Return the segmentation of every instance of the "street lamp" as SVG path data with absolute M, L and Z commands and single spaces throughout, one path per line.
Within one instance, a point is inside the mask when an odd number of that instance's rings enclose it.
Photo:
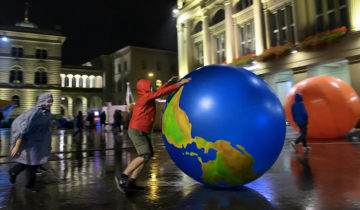
M 175 17 L 179 12 L 179 10 L 177 9 L 173 9 L 172 12 Z
M 9 39 L 5 34 L 1 36 L 1 41 L 4 42 L 8 42 L 9 40 Z

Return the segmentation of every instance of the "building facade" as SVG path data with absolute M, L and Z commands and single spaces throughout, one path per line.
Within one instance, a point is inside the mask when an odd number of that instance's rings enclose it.
M 277 46 L 292 43 L 293 48 L 291 54 L 280 59 L 254 61 L 249 69 L 264 79 L 279 97 L 280 101 L 284 103 L 287 94 L 293 85 L 307 78 L 324 75 L 338 78 L 348 83 L 360 94 L 360 35 L 360 1 L 354 0 L 178 0 L 178 12 L 175 16 L 177 20 L 178 40 L 179 75 L 183 76 L 200 66 L 212 64 L 230 63 L 237 58 L 253 54 L 260 57 L 264 51 Z M 316 50 L 301 50 L 301 44 L 319 34 L 339 29 L 344 26 L 348 29 L 347 33 L 340 41 Z
M 56 31 L 42 30 L 26 19 L 24 22 L 18 23 L 14 26 L 0 26 L 0 99 L 14 102 L 15 106 L 11 114 L 14 118 L 35 105 L 39 95 L 45 92 L 52 92 L 54 99 L 53 105 L 51 110 L 52 114 L 60 114 L 71 118 L 81 111 L 85 114 L 89 111 L 99 111 L 103 105 L 103 95 L 105 82 L 103 81 L 104 71 L 84 66 L 62 66 L 62 46 L 66 38 Z
M 111 102 L 115 105 L 122 105 L 136 102 L 138 97 L 136 87 L 137 80 L 142 79 L 147 79 L 151 81 L 154 88 L 160 87 L 164 83 L 172 76 L 177 75 L 178 71 L 177 66 L 177 56 L 176 52 L 156 49 L 152 49 L 132 46 L 128 46 L 108 55 L 102 55 L 91 61 L 92 67 L 103 69 L 106 75 L 104 80 L 107 85 L 105 87 L 104 96 L 107 102 Z M 130 86 L 131 93 L 127 93 L 128 85 Z M 128 98 L 131 94 L 133 97 Z
M 60 103 L 62 115 L 72 117 L 77 115 L 80 110 L 85 114 L 90 111 L 100 111 L 103 104 L 103 98 L 104 72 L 101 70 L 95 69 L 91 67 L 81 66 L 63 66 L 60 73 L 61 87 L 61 103 Z
M 45 92 L 52 92 L 54 99 L 52 114 L 60 114 L 60 100 L 61 96 L 60 83 L 60 77 L 62 46 L 66 38 L 59 33 L 54 31 L 47 31 L 38 29 L 37 26 L 26 21 L 12 27 L 0 27 L 0 36 L 2 36 L 0 42 L 0 99 L 12 101 L 16 104 L 12 112 L 13 115 L 18 115 L 35 105 L 37 100 L 37 96 Z

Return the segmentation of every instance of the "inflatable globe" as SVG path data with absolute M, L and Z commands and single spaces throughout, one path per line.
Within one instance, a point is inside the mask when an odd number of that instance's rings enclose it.
M 291 112 L 291 106 L 295 99 L 295 94 L 300 92 L 303 96 L 303 101 L 309 117 L 308 120 L 308 131 L 307 136 L 310 138 L 338 138 L 343 136 L 349 132 L 353 128 L 354 128 L 358 121 L 360 116 L 360 105 L 359 98 L 355 91 L 348 84 L 341 80 L 333 77 L 324 76 L 315 77 L 309 78 L 300 82 L 293 87 L 287 96 L 285 103 L 285 109 L 286 117 L 292 126 L 299 131 L 298 127 L 293 120 Z
M 255 180 L 267 171 L 277 159 L 283 146 L 285 135 L 285 117 L 281 103 L 263 80 L 253 73 L 247 70 L 230 66 L 220 65 L 213 65 L 200 68 L 188 74 L 185 78 L 191 77 L 191 81 L 178 89 L 168 97 L 163 115 L 162 132 L 166 148 L 171 158 L 182 171 L 194 179 L 206 185 L 217 187 L 236 187 Z

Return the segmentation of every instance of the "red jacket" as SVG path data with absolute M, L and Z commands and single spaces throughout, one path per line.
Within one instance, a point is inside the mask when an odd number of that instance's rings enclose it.
M 179 85 L 175 84 L 167 86 L 167 82 L 159 88 L 156 92 L 151 92 L 151 82 L 147 80 L 143 79 L 137 82 L 137 89 L 139 97 L 134 107 L 130 123 L 129 128 L 133 128 L 142 131 L 146 133 L 150 133 L 155 119 L 156 110 L 155 99 L 167 94 L 177 89 Z

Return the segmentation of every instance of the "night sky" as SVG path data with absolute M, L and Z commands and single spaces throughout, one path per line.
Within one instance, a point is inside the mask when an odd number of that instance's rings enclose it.
M 30 0 L 29 13 L 29 21 L 35 24 L 41 29 L 53 30 L 57 24 L 62 26 L 61 34 L 67 37 L 63 47 L 63 65 L 79 65 L 102 54 L 106 54 L 111 53 L 128 45 L 176 51 L 177 47 L 176 19 L 172 17 L 172 10 L 176 5 L 176 0 Z M 0 25 L 13 25 L 24 20 L 25 0 L 0 0 Z

